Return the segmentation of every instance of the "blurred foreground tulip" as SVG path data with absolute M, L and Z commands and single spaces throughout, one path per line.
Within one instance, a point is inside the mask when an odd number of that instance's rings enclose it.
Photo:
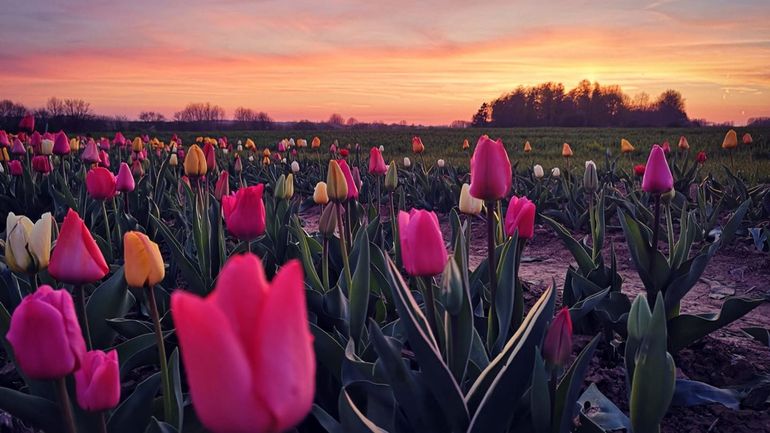
M 543 355 L 545 359 L 550 365 L 560 367 L 565 365 L 572 351 L 572 322 L 569 310 L 566 307 L 561 309 L 551 323 L 544 340 L 543 345 Z
M 120 391 L 121 387 L 119 370 L 118 355 L 116 349 L 106 352 L 95 350 L 84 353 L 80 368 L 74 373 L 76 389 L 77 404 L 84 410 L 94 412 L 111 409 L 117 406 L 120 400 Z
M 109 268 L 100 250 L 83 221 L 75 211 L 70 208 L 61 227 L 59 236 L 51 256 L 48 271 L 53 278 L 64 283 L 79 285 L 96 282 L 100 280 L 109 272 Z
M 668 165 L 663 149 L 659 145 L 654 145 L 649 155 L 645 170 L 644 176 L 642 182 L 642 189 L 646 192 L 653 194 L 661 194 L 670 190 L 673 186 L 673 177 Z
M 264 184 L 239 189 L 234 195 L 222 196 L 222 207 L 225 223 L 229 232 L 238 239 L 246 241 L 250 241 L 255 239 L 265 233 L 266 216 L 263 200 Z
M 5 262 L 13 272 L 34 274 L 48 267 L 51 249 L 51 242 L 52 218 L 51 213 L 44 213 L 38 221 L 33 224 L 31 220 L 25 216 L 18 216 L 9 211 L 6 222 Z
M 471 179 L 470 192 L 473 197 L 487 201 L 499 200 L 506 196 L 512 185 L 512 168 L 507 153 L 501 140 L 493 141 L 488 136 L 484 135 L 479 138 L 470 162 L 470 173 Z
M 308 322 L 304 283 L 301 264 L 296 259 L 286 263 L 271 282 L 267 281 L 260 258 L 248 253 L 234 256 L 224 265 L 211 295 L 204 299 L 180 290 L 174 292 L 171 299 L 171 308 L 194 408 L 204 426 L 215 433 L 233 433 L 242 432 L 279 433 L 289 429 L 302 421 L 311 409 L 315 390 L 315 356 Z
M 124 272 L 126 281 L 129 287 L 141 288 L 146 287 L 152 287 L 162 281 L 165 276 L 165 269 L 163 260 L 158 245 L 150 240 L 145 234 L 134 231 L 130 231 L 124 234 L 124 250 L 125 268 Z
M 408 274 L 414 276 L 434 276 L 442 273 L 448 258 L 447 252 L 436 215 L 430 211 L 413 209 L 408 213 L 400 211 L 398 217 L 400 243 L 401 247 L 402 261 Z
M 510 201 L 506 213 L 504 222 L 506 235 L 512 237 L 517 230 L 519 239 L 531 239 L 534 234 L 534 225 L 536 209 L 536 205 L 526 197 L 519 197 L 513 196 Z

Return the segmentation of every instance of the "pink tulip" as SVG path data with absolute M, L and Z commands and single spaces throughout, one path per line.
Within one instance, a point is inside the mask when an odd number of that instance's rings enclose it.
M 23 131 L 31 132 L 34 130 L 35 124 L 35 120 L 34 116 L 30 113 L 27 113 L 21 120 L 19 124 L 19 129 Z
M 76 394 L 78 405 L 85 410 L 93 412 L 105 410 L 116 407 L 120 400 L 120 391 L 121 387 L 119 370 L 118 355 L 116 350 L 112 350 L 106 353 L 98 350 L 94 350 L 85 353 L 82 359 L 81 366 L 74 374 L 76 387 Z
M 111 147 L 110 140 L 105 137 L 100 138 L 99 147 L 103 150 L 109 150 Z
M 654 194 L 660 194 L 670 191 L 673 187 L 673 177 L 668 165 L 664 151 L 660 146 L 654 145 L 650 153 L 648 158 L 642 183 L 642 189 L 646 192 Z
M 59 131 L 55 136 L 54 140 L 53 153 L 60 156 L 69 154 L 71 150 L 69 140 L 67 136 L 63 131 Z
M 90 164 L 94 164 L 100 162 L 100 155 L 96 143 L 91 139 L 89 139 L 83 152 L 81 156 L 81 160 L 86 163 Z
M 309 331 L 302 268 L 297 260 L 286 262 L 271 282 L 267 281 L 260 258 L 248 253 L 231 257 L 219 274 L 214 291 L 205 300 L 181 290 L 174 291 L 171 298 L 171 309 L 194 408 L 203 425 L 213 432 L 252 432 L 275 433 L 286 431 L 303 420 L 312 407 L 315 388 L 315 358 L 311 335 Z
M 21 155 L 25 155 L 27 151 L 23 143 L 18 137 L 14 139 L 12 148 L 11 149 L 11 153 L 14 155 L 20 156 Z
M 216 182 L 215 187 L 215 192 L 214 194 L 217 200 L 221 201 L 223 197 L 229 195 L 230 191 L 229 184 L 229 171 L 223 170 L 220 174 Z
M 23 167 L 21 161 L 17 160 L 8 161 L 9 171 L 12 176 L 22 176 L 24 171 L 23 172 Z
M 97 282 L 107 275 L 109 268 L 99 248 L 82 220 L 74 210 L 70 209 L 67 214 L 61 227 L 59 236 L 51 256 L 48 270 L 50 275 L 55 279 L 62 282 L 77 285 Z
M 106 151 L 102 150 L 99 151 L 100 165 L 103 167 L 109 168 L 110 166 L 110 161 L 109 156 Z
M 78 368 L 86 351 L 85 343 L 74 307 L 73 299 L 67 290 L 53 290 L 49 285 L 42 285 L 32 294 L 25 297 L 12 315 L 7 338 L 13 348 L 14 355 L 21 371 L 31 379 L 56 379 L 67 376 Z
M 543 345 L 543 355 L 545 359 L 549 364 L 557 366 L 563 366 L 569 358 L 572 350 L 572 323 L 569 311 L 566 307 L 561 309 L 553 320 L 546 334 Z
M 398 217 L 400 245 L 403 264 L 408 274 L 414 276 L 433 276 L 442 273 L 447 262 L 448 256 L 436 214 L 430 211 L 413 209 L 408 213 L 400 211 Z
M 43 139 L 42 135 L 39 132 L 35 131 L 30 135 L 30 139 L 29 144 L 33 149 L 35 153 L 41 153 L 41 146 Z
M 215 171 L 217 167 L 216 156 L 216 149 L 210 142 L 205 145 L 203 149 L 206 160 L 207 168 L 208 171 L 211 172 Z
M 285 142 L 282 140 L 278 142 L 277 147 L 277 151 L 282 153 L 286 151 L 287 150 Z
M 2 130 L 0 130 L 0 147 L 9 147 L 10 145 L 10 140 L 6 131 Z
M 134 190 L 135 186 L 135 182 L 130 168 L 126 162 L 122 162 L 120 166 L 118 174 L 116 180 L 116 187 L 117 191 L 124 192 L 130 192 Z
M 86 176 L 86 185 L 89 195 L 96 200 L 104 200 L 112 198 L 116 193 L 116 178 L 109 170 L 103 167 L 96 167 L 90 170 L 89 170 Z
M 348 188 L 347 200 L 357 200 L 359 196 L 359 191 L 350 168 L 347 163 L 345 159 L 340 159 L 337 161 L 344 175 Z
M 372 147 L 370 150 L 369 169 L 369 173 L 374 175 L 383 176 L 387 173 L 387 167 L 385 163 L 384 159 L 380 151 L 377 147 Z
M 263 200 L 264 184 L 239 189 L 234 195 L 226 195 L 222 197 L 222 207 L 225 223 L 228 231 L 234 236 L 239 239 L 248 241 L 253 240 L 265 233 L 266 215 Z
M 494 141 L 484 134 L 478 141 L 471 159 L 471 177 L 470 192 L 471 196 L 486 201 L 502 199 L 506 196 L 512 185 L 512 168 L 506 151 L 501 140 Z
M 534 232 L 534 226 L 536 207 L 534 203 L 524 196 L 520 198 L 513 195 L 510 201 L 505 217 L 505 231 L 508 236 L 513 236 L 518 229 L 518 237 L 522 239 L 532 239 Z
M 127 145 L 127 141 L 125 137 L 121 132 L 117 132 L 114 137 L 113 142 L 113 144 L 117 145 L 122 148 L 126 146 Z

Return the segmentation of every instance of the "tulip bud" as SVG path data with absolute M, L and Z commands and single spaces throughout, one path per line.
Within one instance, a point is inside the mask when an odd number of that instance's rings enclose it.
M 750 144 L 752 144 L 753 140 L 752 136 L 748 133 L 745 133 L 742 138 L 742 142 L 747 145 Z
M 534 226 L 536 207 L 534 203 L 524 196 L 520 197 L 512 196 L 507 209 L 504 222 L 506 235 L 512 236 L 517 232 L 520 239 L 531 239 L 534 234 Z
M 624 138 L 621 141 L 621 153 L 630 153 L 634 151 L 634 147 L 629 141 Z
M 707 156 L 705 152 L 701 151 L 696 155 L 696 160 L 699 164 L 703 164 L 706 162 L 707 158 Z
M 398 185 L 398 172 L 397 165 L 393 159 L 388 166 L 385 178 L 384 185 L 385 189 L 389 192 L 393 192 L 397 189 Z
M 34 130 L 35 120 L 34 115 L 30 113 L 27 113 L 20 121 L 19 125 L 19 129 L 23 131 L 31 132 Z
M 470 146 L 469 143 L 468 139 L 464 139 L 462 146 L 463 151 L 464 150 L 468 150 Z
M 16 176 L 16 177 L 24 175 L 23 174 L 23 167 L 20 160 L 13 160 L 8 163 L 9 168 L 9 172 L 12 176 Z
M 443 159 L 438 159 L 437 162 L 437 166 L 440 168 L 444 168 L 445 166 L 445 160 Z
M 26 155 L 27 151 L 23 143 L 17 138 L 14 139 L 13 145 L 11 149 L 11 153 L 15 155 Z
M 551 176 L 554 177 L 559 177 L 560 175 L 560 170 L 558 167 L 554 167 L 553 169 L 552 167 Z
M 130 231 L 124 234 L 124 242 L 125 276 L 128 286 L 137 288 L 148 287 L 150 288 L 159 283 L 165 278 L 165 266 L 158 245 L 150 240 L 145 234 L 134 231 Z
M 412 147 L 413 153 L 418 154 L 424 152 L 425 148 L 424 144 L 419 136 L 414 136 L 412 139 Z
M 732 149 L 736 147 L 737 147 L 737 134 L 735 130 L 731 129 L 726 133 L 726 134 L 723 141 L 722 146 L 723 149 Z
M 133 176 L 129 167 L 125 162 L 122 162 L 116 180 L 116 187 L 117 191 L 124 192 L 130 192 L 134 190 L 135 186 L 135 182 Z
M 135 137 L 133 141 L 132 142 L 132 150 L 135 152 L 141 152 L 144 148 L 144 142 L 141 137 Z
M 488 136 L 484 135 L 479 138 L 470 162 L 470 170 L 471 178 L 470 189 L 471 195 L 482 200 L 498 200 L 506 196 L 512 185 L 512 168 L 505 148 L 501 140 L 493 141 Z
M 403 162 L 404 167 L 407 168 L 411 167 L 411 161 L 408 157 L 404 157 Z
M 315 138 L 314 136 L 311 142 L 311 148 L 319 148 L 321 144 L 320 138 L 316 136 Z
M 565 142 L 564 144 L 563 142 L 562 155 L 564 157 L 571 157 L 573 156 L 573 152 L 569 144 Z
M 289 200 L 293 197 L 294 193 L 294 179 L 293 174 L 290 173 L 286 178 L 285 185 L 284 198 L 285 200 Z
M 681 150 L 688 150 L 690 146 L 685 136 L 680 136 L 680 138 L 678 144 L 678 148 Z
M 230 191 L 229 184 L 229 174 L 227 171 L 223 170 L 220 174 L 215 185 L 215 192 L 214 194 L 217 200 L 221 202 L 223 196 L 229 195 Z
M 41 141 L 40 153 L 43 155 L 49 155 L 53 154 L 54 143 L 55 142 L 49 139 L 46 139 Z
M 462 184 L 458 207 L 461 212 L 468 215 L 476 215 L 480 214 L 482 209 L 483 201 L 474 197 L 470 193 L 470 184 Z
M 380 176 L 385 175 L 387 171 L 383 157 L 381 151 L 375 147 L 370 148 L 369 169 L 369 173 L 373 175 Z
M 197 144 L 193 144 L 188 150 L 187 154 L 184 160 L 185 175 L 192 177 L 205 176 L 208 170 L 205 153 L 203 151 Z
M 543 347 L 543 355 L 548 364 L 561 367 L 565 364 L 571 354 L 572 346 L 572 323 L 569 311 L 566 307 L 561 309 L 551 323 L 544 340 Z
M 665 140 L 661 146 L 663 150 L 666 155 L 670 154 L 671 150 L 670 143 L 667 141 L 669 140 Z
M 599 185 L 597 169 L 595 163 L 589 160 L 585 164 L 585 170 L 584 174 L 583 183 L 584 188 L 588 193 L 592 193 L 598 190 Z
M 326 206 L 325 206 L 319 220 L 319 232 L 323 235 L 328 238 L 333 236 L 337 227 L 337 215 L 336 208 L 337 204 L 331 204 Z
M 86 145 L 85 149 L 81 156 L 82 161 L 88 164 L 92 164 L 100 162 L 100 157 L 98 149 L 96 144 L 94 141 L 90 140 Z
M 645 165 L 641 164 L 639 164 L 634 166 L 634 172 L 637 177 L 641 177 L 644 176 L 645 170 Z
M 140 178 L 145 174 L 144 168 L 140 160 L 139 161 L 138 159 L 133 161 L 131 169 L 133 177 Z
M 178 157 L 176 153 L 172 153 L 169 157 L 169 165 L 173 167 L 179 166 L 178 165 Z
M 534 176 L 539 179 L 543 177 L 544 177 L 544 170 L 542 166 L 538 164 L 536 164 L 535 166 L 534 164 L 533 170 Z
M 532 147 L 529 141 L 525 141 L 524 146 L 524 151 L 525 153 L 529 153 L 532 151 Z
M 81 367 L 74 374 L 76 386 L 76 394 L 78 405 L 83 409 L 93 412 L 102 411 L 116 407 L 119 403 L 121 386 L 117 350 L 112 350 L 106 353 L 98 350 L 94 350 L 85 353 L 81 361 Z
M 345 175 L 340 167 L 339 163 L 335 160 L 330 160 L 329 164 L 326 184 L 329 197 L 330 200 L 337 203 L 345 201 L 348 195 L 348 186 Z
M 329 198 L 327 192 L 327 187 L 326 183 L 321 181 L 317 183 L 314 189 L 313 199 L 316 204 L 320 205 L 324 205 L 329 202 Z
M 13 272 L 34 274 L 48 267 L 50 258 L 51 244 L 52 218 L 50 213 L 44 213 L 34 225 L 30 219 L 25 216 L 16 216 L 13 212 L 8 213 L 6 224 L 5 262 Z
M 291 171 L 294 173 L 296 173 L 300 171 L 300 166 L 298 162 L 299 161 L 292 161 L 291 166 Z
M 384 152 L 385 150 L 384 145 L 380 145 L 379 148 L 380 153 Z
M 646 192 L 654 194 L 661 194 L 670 190 L 673 186 L 673 177 L 669 168 L 663 149 L 659 145 L 654 145 L 648 158 L 642 183 L 642 189 Z
M 110 171 L 103 167 L 96 167 L 90 170 L 89 170 L 86 176 L 86 187 L 89 194 L 94 200 L 105 200 L 110 199 L 116 195 L 116 178 Z
M 282 174 L 277 180 L 275 185 L 274 196 L 277 200 L 278 199 L 282 200 L 286 198 L 286 176 Z
M 37 155 L 32 158 L 32 168 L 35 172 L 43 174 L 49 174 L 52 170 L 51 164 L 48 156 L 44 155 Z
M 434 276 L 443 272 L 448 256 L 436 215 L 431 211 L 413 209 L 408 213 L 400 211 L 398 216 L 399 234 L 401 249 L 402 261 L 408 274 L 414 276 Z

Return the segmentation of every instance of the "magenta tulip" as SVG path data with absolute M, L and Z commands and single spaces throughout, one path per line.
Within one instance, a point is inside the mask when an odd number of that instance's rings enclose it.
M 400 211 L 398 217 L 400 245 L 403 265 L 409 275 L 416 276 L 433 276 L 442 273 L 447 262 L 448 256 L 436 214 L 430 211 L 413 209 L 408 213 Z
M 172 294 L 171 307 L 193 405 L 199 418 L 205 427 L 214 432 L 252 432 L 275 433 L 286 431 L 303 420 L 312 407 L 315 387 L 315 358 L 311 334 L 309 330 L 302 267 L 296 259 L 286 263 L 271 282 L 267 281 L 260 258 L 249 253 L 233 256 L 219 273 L 214 291 L 205 300 L 179 289 Z
M 11 143 L 7 133 L 3 130 L 0 130 L 0 148 L 3 147 L 9 147 Z
M 102 137 L 100 140 L 99 145 L 100 149 L 104 150 L 108 150 L 112 147 L 111 146 L 110 140 L 105 137 Z
M 512 168 L 507 153 L 501 140 L 494 141 L 484 134 L 478 139 L 471 161 L 471 175 L 470 194 L 474 197 L 482 200 L 491 201 L 502 199 L 506 196 L 512 185 Z
M 337 161 L 342 171 L 345 178 L 348 189 L 347 200 L 357 200 L 359 196 L 359 191 L 350 168 L 345 159 L 340 159 Z
M 22 372 L 31 379 L 56 379 L 64 377 L 76 370 L 81 364 L 81 360 L 86 351 L 85 343 L 74 307 L 73 299 L 67 290 L 53 290 L 49 285 L 42 285 L 32 294 L 25 297 L 14 311 L 10 323 L 7 339 L 13 348 L 14 356 Z
M 43 137 L 39 132 L 35 131 L 30 136 L 29 144 L 33 149 L 35 153 L 41 153 L 41 147 L 43 139 Z
M 103 200 L 110 199 L 116 195 L 116 178 L 109 170 L 103 167 L 96 167 L 90 170 L 89 170 L 86 176 L 86 187 L 89 195 L 96 200 Z
M 127 145 L 127 141 L 125 137 L 121 132 L 117 132 L 114 137 L 113 142 L 113 144 L 117 145 L 122 148 L 126 146 Z
M 99 161 L 101 166 L 107 168 L 109 168 L 111 164 L 110 161 L 109 156 L 106 151 L 102 150 L 99 150 Z
M 216 182 L 214 194 L 217 200 L 221 201 L 223 197 L 229 195 L 230 191 L 229 184 L 229 171 L 223 170 L 220 174 Z
M 543 347 L 543 355 L 545 359 L 549 364 L 557 366 L 563 366 L 569 358 L 572 350 L 572 323 L 569 311 L 566 307 L 561 309 L 551 323 L 544 340 Z
M 53 150 L 53 154 L 61 156 L 69 154 L 71 150 L 69 140 L 67 136 L 63 131 L 59 131 L 55 136 Z
M 61 227 L 59 236 L 51 256 L 48 270 L 50 275 L 55 279 L 62 282 L 77 285 L 96 282 L 102 279 L 108 273 L 109 268 L 100 250 L 83 221 L 75 211 L 70 208 Z
M 8 162 L 9 171 L 12 176 L 22 176 L 24 171 L 23 170 L 23 166 L 20 160 L 13 160 Z
M 37 155 L 32 158 L 32 168 L 35 172 L 43 174 L 49 174 L 52 170 L 51 164 L 48 156 L 42 155 Z
M 30 132 L 34 131 L 35 124 L 35 120 L 34 116 L 30 113 L 27 113 L 21 120 L 19 124 L 19 129 L 23 131 Z
M 100 156 L 99 151 L 95 142 L 91 139 L 89 139 L 81 156 L 81 160 L 86 163 L 90 164 L 94 164 L 100 162 Z
M 234 236 L 239 239 L 248 241 L 253 240 L 265 233 L 266 215 L 263 200 L 264 184 L 239 189 L 234 195 L 226 195 L 222 197 L 222 207 L 225 223 L 228 231 Z
M 505 217 L 505 231 L 508 236 L 513 236 L 518 229 L 518 237 L 522 239 L 529 239 L 533 237 L 536 208 L 535 204 L 525 196 L 520 197 L 513 196 L 510 201 Z
M 25 155 L 27 151 L 24 145 L 18 137 L 14 139 L 13 144 L 11 148 L 11 153 L 18 156 Z
M 78 405 L 85 410 L 95 412 L 110 409 L 116 407 L 120 400 L 120 390 L 121 386 L 119 370 L 118 355 L 116 350 L 112 350 L 106 353 L 98 350 L 94 350 L 85 353 L 82 359 L 80 368 L 74 373 L 76 388 L 76 394 Z
M 663 148 L 658 145 L 654 145 L 650 153 L 648 158 L 642 183 L 642 189 L 646 192 L 654 194 L 661 194 L 670 191 L 673 187 L 673 177 L 668 164 Z
M 217 167 L 216 156 L 216 149 L 210 142 L 205 144 L 203 150 L 205 157 L 208 171 L 211 172 L 215 171 Z
M 384 159 L 380 151 L 377 147 L 372 147 L 370 150 L 369 169 L 369 173 L 375 175 L 380 176 L 384 176 L 387 172 L 387 167 L 385 163 Z
M 117 191 L 124 192 L 130 192 L 134 190 L 135 186 L 135 182 L 130 168 L 126 162 L 122 162 L 120 166 L 118 174 L 116 178 L 116 187 Z

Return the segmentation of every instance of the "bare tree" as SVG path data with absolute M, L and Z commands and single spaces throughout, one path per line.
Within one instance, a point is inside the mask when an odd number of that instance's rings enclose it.
M 65 115 L 65 102 L 57 97 L 52 97 L 48 99 L 45 109 L 48 113 L 50 117 L 59 117 Z
M 0 118 L 12 118 L 23 117 L 27 112 L 27 108 L 23 105 L 6 99 L 1 101 L 0 102 Z
M 333 113 L 329 118 L 327 122 L 329 125 L 336 126 L 343 126 L 345 123 L 345 119 L 340 114 L 336 113 Z
M 225 116 L 225 110 L 221 107 L 207 102 L 205 103 L 190 103 L 182 110 L 174 114 L 174 119 L 178 121 L 189 122 L 201 122 L 205 121 L 210 122 L 214 122 L 224 120 Z
M 80 99 L 68 99 L 70 98 L 64 100 L 64 115 L 73 119 L 80 120 L 89 118 L 93 116 L 93 111 L 90 104 L 84 100 Z
M 153 122 L 162 122 L 166 120 L 165 116 L 161 113 L 156 112 L 152 111 L 144 111 L 139 114 L 138 119 L 142 121 L 150 123 Z

